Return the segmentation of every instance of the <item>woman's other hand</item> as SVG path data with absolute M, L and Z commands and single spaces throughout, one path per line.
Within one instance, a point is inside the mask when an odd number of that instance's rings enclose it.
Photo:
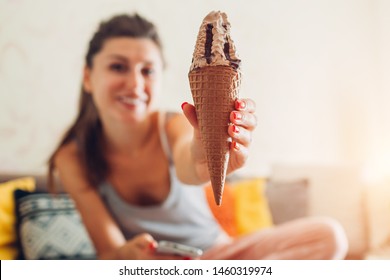
M 118 253 L 119 259 L 145 260 L 184 260 L 190 258 L 171 254 L 161 254 L 156 252 L 157 243 L 150 234 L 144 233 L 136 236 L 128 241 L 120 248 Z

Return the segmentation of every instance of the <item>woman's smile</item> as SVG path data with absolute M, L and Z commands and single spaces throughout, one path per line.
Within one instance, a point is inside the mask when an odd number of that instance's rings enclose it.
M 145 106 L 146 108 L 148 99 L 146 94 L 140 97 L 123 96 L 119 96 L 117 99 L 118 102 L 122 104 L 126 109 L 132 110 L 136 110 L 137 107 L 144 106 Z

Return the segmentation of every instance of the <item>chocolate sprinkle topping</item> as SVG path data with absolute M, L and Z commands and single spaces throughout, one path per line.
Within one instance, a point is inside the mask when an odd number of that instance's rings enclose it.
M 209 65 L 212 61 L 212 51 L 213 35 L 212 31 L 214 27 L 213 26 L 212 24 L 207 24 L 206 28 L 206 32 L 205 53 L 205 59 Z M 230 47 L 230 45 L 227 41 L 224 45 L 224 53 L 227 60 L 230 61 L 230 65 L 235 69 L 239 68 L 241 61 L 240 59 L 233 60 L 230 56 L 230 51 L 229 53 Z M 223 25 L 224 28 L 227 29 L 227 25 Z
M 224 45 L 224 51 L 226 59 L 230 61 L 231 60 L 229 52 L 230 46 L 228 42 L 227 41 Z
M 205 57 L 208 64 L 212 63 L 211 62 L 212 46 L 213 36 L 212 32 L 213 26 L 212 24 L 208 24 L 206 28 L 206 34 L 205 51 Z

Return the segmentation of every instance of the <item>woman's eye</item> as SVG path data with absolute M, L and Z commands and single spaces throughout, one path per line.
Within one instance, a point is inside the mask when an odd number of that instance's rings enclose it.
M 155 72 L 153 68 L 145 68 L 143 69 L 142 70 L 142 74 L 146 76 L 150 76 L 154 74 L 154 72 Z
M 110 69 L 116 72 L 122 73 L 127 71 L 127 66 L 123 64 L 119 63 L 114 63 L 110 65 Z

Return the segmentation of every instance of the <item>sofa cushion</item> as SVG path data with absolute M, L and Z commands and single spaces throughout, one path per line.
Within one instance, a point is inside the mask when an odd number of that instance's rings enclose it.
M 238 236 L 250 233 L 256 230 L 271 226 L 273 225 L 270 211 L 267 200 L 264 193 L 265 189 L 265 180 L 261 178 L 253 178 L 249 179 L 237 179 L 233 181 L 226 182 L 224 189 L 222 203 L 219 207 L 215 203 L 211 185 L 207 185 L 205 188 L 207 199 L 212 213 L 223 229 L 231 236 Z
M 264 228 L 271 227 L 273 223 L 267 197 L 265 195 L 265 180 L 261 178 L 255 178 L 239 181 L 232 184 L 235 199 L 236 217 L 238 235 L 244 235 Z
M 78 212 L 75 207 L 73 200 L 66 194 L 55 194 L 32 192 L 17 190 L 15 194 L 18 236 L 21 249 L 21 254 L 20 258 L 25 259 L 96 259 L 95 251 Z
M 17 240 L 15 228 L 16 223 L 15 212 L 15 206 L 13 196 L 13 194 L 16 189 L 25 190 L 34 190 L 35 186 L 35 182 L 34 178 L 30 177 L 24 178 L 16 178 L 13 180 L 5 182 L 0 184 L 0 260 L 14 259 L 18 256 L 17 244 Z
M 303 217 L 308 216 L 309 212 L 309 183 L 307 179 L 297 179 L 295 180 L 285 180 L 287 181 L 270 180 L 267 182 L 266 195 L 268 197 L 269 205 L 271 211 L 274 224 L 279 224 L 295 219 Z
M 235 218 L 235 199 L 232 187 L 229 183 L 226 183 L 224 189 L 223 193 L 222 202 L 220 206 L 217 205 L 214 198 L 213 190 L 211 184 L 206 185 L 205 188 L 206 197 L 211 211 L 215 218 L 228 235 L 233 236 L 238 236 L 237 228 L 237 224 Z

